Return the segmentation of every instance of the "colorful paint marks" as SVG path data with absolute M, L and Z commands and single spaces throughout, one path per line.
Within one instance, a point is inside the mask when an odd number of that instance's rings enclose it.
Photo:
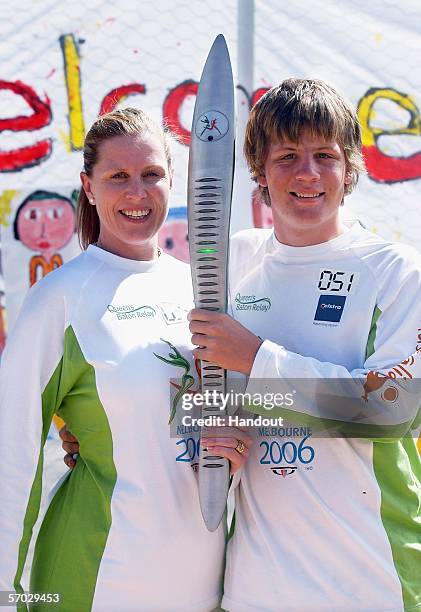
M 38 190 L 28 195 L 18 207 L 13 225 L 14 238 L 22 243 L 26 248 L 36 252 L 29 261 L 29 285 L 32 286 L 35 282 L 63 264 L 63 260 L 59 251 L 69 243 L 75 231 L 75 212 L 72 200 L 58 193 Z
M 164 251 L 178 259 L 187 263 L 189 262 L 188 228 L 187 225 L 187 207 L 178 207 L 176 208 L 170 208 L 167 220 L 165 224 L 161 229 L 159 233 L 159 245 Z
M 363 152 L 368 174 L 371 179 L 378 182 L 389 183 L 403 182 L 421 177 L 421 151 L 407 156 L 395 156 L 384 154 L 379 145 L 379 138 L 386 135 L 398 137 L 402 135 L 421 136 L 420 112 L 415 102 L 411 96 L 397 91 L 392 88 L 370 88 L 358 103 L 358 114 L 362 129 Z M 371 124 L 375 114 L 375 104 L 380 100 L 387 100 L 408 112 L 408 123 L 397 128 L 375 127 Z
M 4 190 L 0 195 L 0 226 L 8 227 L 9 221 L 12 211 L 11 203 L 13 199 L 17 194 L 17 190 Z
M 181 109 L 184 102 L 188 96 L 196 96 L 198 89 L 198 82 L 191 80 L 186 80 L 170 90 L 163 103 L 163 120 L 170 126 L 171 130 L 181 143 L 188 146 L 190 143 L 190 130 L 183 126 L 181 120 Z
M 131 83 L 131 84 L 120 86 L 111 90 L 104 98 L 101 105 L 100 111 L 100 115 L 110 112 L 120 103 L 124 101 L 129 95 L 138 94 L 146 94 L 146 89 L 145 85 L 136 83 Z
M 5 314 L 5 310 L 1 303 L 0 304 L 0 357 L 4 349 L 6 341 L 6 333 Z
M 421 151 L 406 155 L 390 155 L 380 147 L 380 139 L 384 136 L 421 136 L 421 121 L 418 107 L 411 95 L 400 92 L 391 87 L 369 88 L 358 101 L 358 113 L 362 128 L 363 148 L 368 174 L 374 182 L 391 183 L 408 181 L 421 177 Z M 80 45 L 83 41 L 76 38 L 72 32 L 59 37 L 59 43 L 62 51 L 67 100 L 69 131 L 68 138 L 69 152 L 82 150 L 85 131 L 85 125 L 82 98 L 82 73 Z M 8 91 L 24 100 L 33 113 L 26 115 L 21 115 L 0 119 L 0 134 L 7 130 L 14 132 L 25 132 L 36 131 L 50 124 L 52 120 L 52 105 L 47 93 L 42 95 L 31 86 L 19 80 L 13 81 L 0 80 L 0 91 Z M 182 124 L 183 106 L 188 98 L 197 96 L 198 82 L 187 79 L 170 88 L 162 103 L 162 116 L 180 143 L 188 147 L 190 140 L 189 126 Z M 53 139 L 43 138 L 29 145 L 9 150 L 0 150 L 0 172 L 18 172 L 42 163 L 51 157 L 53 150 Z M 147 86 L 143 83 L 134 82 L 115 87 L 105 94 L 100 104 L 99 113 L 103 114 L 112 110 L 129 96 L 136 95 L 147 95 Z M 393 128 L 373 125 L 373 119 L 376 113 L 376 104 L 381 100 L 386 100 L 407 112 L 408 120 L 406 124 Z M 269 90 L 269 84 L 258 88 L 252 92 L 247 92 L 240 83 L 236 88 L 241 89 L 250 108 Z
M 73 34 L 67 34 L 60 37 L 59 41 L 62 49 L 64 65 L 64 72 L 67 92 L 68 106 L 69 111 L 68 113 L 70 133 L 70 143 L 71 149 L 75 151 L 82 150 L 84 141 L 85 129 L 82 104 L 81 87 L 81 80 L 80 57 L 78 45 Z
M 30 115 L 20 115 L 13 117 L 0 119 L 0 134 L 5 131 L 17 132 L 32 131 L 38 130 L 50 124 L 52 119 L 51 104 L 50 100 L 46 94 L 44 100 L 38 95 L 32 87 L 18 80 L 13 82 L 0 80 L 0 91 L 9 91 L 16 95 L 21 97 L 32 111 Z M 52 152 L 52 140 L 48 138 L 37 141 L 33 144 L 10 150 L 0 150 L 0 172 L 19 172 L 23 170 L 39 164 L 49 158 Z

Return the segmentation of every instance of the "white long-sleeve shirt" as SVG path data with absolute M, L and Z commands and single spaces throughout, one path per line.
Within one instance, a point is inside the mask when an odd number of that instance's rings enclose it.
M 230 294 L 233 316 L 264 340 L 256 356 L 246 391 L 252 394 L 296 390 L 296 401 L 270 411 L 252 408 L 267 417 L 284 416 L 283 426 L 255 428 L 256 439 L 236 493 L 236 528 L 228 546 L 223 607 L 231 612 L 287 612 L 390 611 L 418 609 L 421 605 L 421 467 L 415 441 L 409 433 L 421 399 L 415 383 L 421 376 L 421 260 L 418 252 L 406 246 L 390 244 L 355 224 L 344 233 L 327 243 L 305 247 L 292 247 L 280 244 L 270 230 L 248 230 L 236 236 L 232 245 Z M 331 432 L 335 422 L 346 436 Z M 382 425 L 384 437 L 380 438 L 376 427 Z M 365 438 L 355 437 L 357 433 L 365 430 Z
M 169 398 L 170 378 L 196 377 L 191 358 L 191 346 L 186 315 L 192 304 L 191 280 L 188 266 L 164 254 L 157 261 L 143 262 L 124 259 L 91 245 L 88 250 L 38 283 L 30 291 L 10 337 L 2 360 L 0 390 L 0 482 L 1 494 L 0 515 L 1 550 L 0 559 L 0 589 L 18 590 L 32 529 L 38 513 L 43 471 L 43 446 L 54 412 L 62 417 L 81 445 L 76 467 L 58 489 L 47 510 L 36 542 L 31 577 L 31 591 L 60 594 L 60 612 L 150 612 L 154 611 L 207 612 L 219 602 L 225 543 L 223 527 L 211 534 L 206 529 L 200 512 L 195 464 L 198 460 L 197 435 L 171 439 L 168 423 L 173 411 Z M 48 612 L 51 607 L 44 603 L 38 609 Z

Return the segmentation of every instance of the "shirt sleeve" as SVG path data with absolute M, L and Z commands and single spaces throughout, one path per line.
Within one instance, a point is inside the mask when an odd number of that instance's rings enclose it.
M 2 490 L 2 502 L 0 506 L 0 532 L 2 536 L 2 553 L 0 557 L 0 590 L 22 592 L 21 578 L 34 525 L 38 516 L 42 489 L 43 449 L 53 415 L 58 407 L 65 321 L 64 297 L 55 290 L 54 285 L 47 277 L 29 291 L 3 353 L 0 371 L 0 446 L 2 453 L 0 464 L 0 479 Z
M 421 366 L 421 353 L 420 332 L 421 274 L 419 270 L 412 268 L 401 285 L 394 288 L 393 292 L 386 287 L 379 295 L 379 303 L 374 312 L 364 362 L 361 367 L 350 370 L 341 365 L 298 354 L 268 340 L 264 341 L 255 358 L 246 391 L 253 399 L 253 406 L 249 405 L 249 411 L 269 417 L 281 417 L 293 422 L 326 429 L 337 428 L 344 435 L 395 440 L 405 435 L 419 418 Z M 267 399 L 266 405 L 258 405 L 258 397 Z M 278 396 L 276 404 L 272 401 L 276 392 Z

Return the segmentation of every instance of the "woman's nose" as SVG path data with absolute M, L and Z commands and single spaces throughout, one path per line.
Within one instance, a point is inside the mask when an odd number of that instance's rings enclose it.
M 129 197 L 137 198 L 142 199 L 147 196 L 147 191 L 143 179 L 140 177 L 132 180 L 129 186 L 129 194 L 128 192 Z

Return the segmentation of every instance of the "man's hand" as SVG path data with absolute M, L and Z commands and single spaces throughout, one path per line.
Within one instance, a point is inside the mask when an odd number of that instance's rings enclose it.
M 79 445 L 78 441 L 67 429 L 66 425 L 59 431 L 59 435 L 62 440 L 62 446 L 63 450 L 67 453 L 64 458 L 64 463 L 71 469 L 75 468 L 76 463 L 76 459 L 72 456 L 79 453 Z
M 200 309 L 193 309 L 188 316 L 190 323 L 189 328 L 192 333 L 192 343 L 199 347 L 193 350 L 194 357 L 216 364 L 225 369 L 236 371 L 249 375 L 251 371 L 256 354 L 262 344 L 262 340 L 228 315 Z
M 227 458 L 230 463 L 230 474 L 233 475 L 243 466 L 249 454 L 249 450 L 252 443 L 252 438 L 246 432 L 239 428 L 222 426 L 220 427 L 208 427 L 202 429 L 201 441 L 201 445 L 206 448 L 214 454 Z

